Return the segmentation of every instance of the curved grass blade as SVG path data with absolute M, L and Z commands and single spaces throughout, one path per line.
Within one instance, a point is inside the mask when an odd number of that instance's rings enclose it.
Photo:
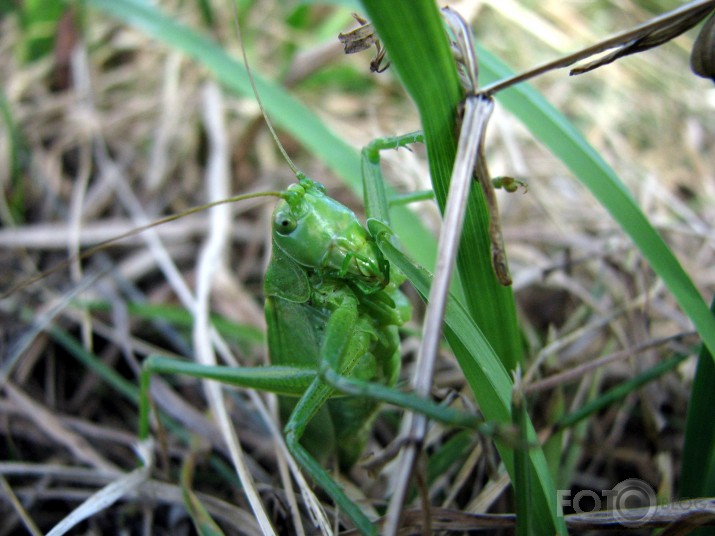
M 657 275 L 662 279 L 685 313 L 690 318 L 711 354 L 715 355 L 715 319 L 692 281 L 670 249 L 642 212 L 631 194 L 612 169 L 567 119 L 530 85 L 522 84 L 496 94 L 496 99 L 518 117 L 540 142 L 544 144 L 573 172 L 577 179 L 589 189 L 603 207 L 608 211 L 624 232 L 628 234 Z M 510 73 L 505 64 L 483 49 L 479 49 L 480 66 L 483 77 L 491 79 L 508 77 Z
M 519 435 L 520 445 L 514 449 L 514 487 L 516 520 L 516 535 L 521 536 L 528 536 L 536 534 L 533 519 L 536 514 L 534 511 L 530 493 L 530 478 L 528 451 L 528 436 L 529 420 L 526 397 L 522 389 L 521 371 L 517 368 L 512 395 L 512 418 Z
M 225 536 L 221 529 L 211 516 L 197 495 L 192 488 L 193 477 L 195 468 L 197 454 L 193 450 L 185 459 L 182 465 L 181 474 L 181 479 L 182 499 L 197 532 L 201 536 Z M 192 448 L 198 448 L 198 444 L 193 444 Z
M 659 363 L 627 381 L 621 383 L 602 394 L 595 399 L 585 404 L 577 410 L 562 417 L 555 425 L 555 430 L 559 431 L 575 425 L 582 420 L 612 405 L 621 400 L 637 389 L 655 380 L 667 372 L 671 371 L 690 356 L 686 354 L 676 355 L 667 360 L 659 362 Z
M 510 423 L 511 381 L 506 370 L 521 360 L 522 350 L 511 288 L 500 285 L 492 269 L 488 213 L 481 189 L 472 188 L 457 265 L 469 308 L 469 313 L 453 301 L 447 306 L 445 334 L 476 397 L 485 416 L 491 421 Z M 373 0 L 364 0 L 364 5 L 399 75 L 419 109 L 428 150 L 433 185 L 439 204 L 443 208 L 456 152 L 455 123 L 457 105 L 462 96 L 453 59 L 439 13 L 431 0 L 390 3 L 390 9 L 384 9 L 384 4 Z M 565 532 L 564 520 L 557 515 L 556 494 L 541 448 L 530 450 L 531 492 L 538 515 L 535 521 L 542 533 Z M 389 244 L 385 242 L 381 248 L 388 258 L 399 267 L 425 297 L 429 287 L 428 277 Z M 513 475 L 513 453 L 504 445 L 500 445 L 500 451 L 509 471 Z M 378 230 L 380 222 L 367 222 L 374 236 Z M 466 332 L 473 334 L 468 340 L 462 338 Z M 529 435 L 535 436 L 532 428 Z
M 473 392 L 486 421 L 511 425 L 512 421 L 511 408 L 513 382 L 504 366 L 480 329 L 470 317 L 465 307 L 451 296 L 445 311 L 445 335 Z M 557 515 L 558 506 L 555 502 L 556 493 L 543 452 L 539 447 L 529 448 L 530 477 L 532 500 L 536 517 L 535 522 L 540 534 L 566 533 L 563 518 Z M 392 232 L 383 223 L 371 219 L 367 224 L 387 259 L 400 269 L 424 299 L 428 296 L 432 276 L 423 268 L 417 265 L 390 243 L 389 236 Z M 514 475 L 513 448 L 497 440 L 497 447 L 510 475 Z M 538 444 L 532 424 L 528 422 L 528 444 Z

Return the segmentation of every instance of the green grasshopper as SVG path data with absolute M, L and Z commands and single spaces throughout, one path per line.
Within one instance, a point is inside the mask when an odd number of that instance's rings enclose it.
M 298 173 L 298 181 L 281 194 L 272 217 L 272 257 L 265 276 L 265 312 L 268 329 L 268 345 L 272 366 L 260 368 L 208 367 L 157 356 L 148 357 L 143 366 L 140 423 L 140 438 L 146 438 L 149 433 L 148 407 L 150 377 L 156 373 L 179 373 L 282 394 L 281 411 L 288 416 L 284 431 L 288 448 L 305 470 L 333 499 L 363 533 L 374 534 L 374 528 L 363 512 L 353 504 L 317 460 L 335 451 L 341 468 L 346 469 L 355 464 L 363 449 L 380 400 L 413 409 L 450 424 L 482 429 L 479 419 L 434 404 L 424 399 L 392 389 L 399 375 L 400 361 L 398 327 L 410 318 L 411 306 L 398 287 L 405 279 L 386 260 L 372 235 L 362 226 L 353 212 L 327 195 L 323 186 Z M 411 135 L 395 141 L 411 140 Z M 300 440 L 306 435 L 305 446 Z
M 272 257 L 265 275 L 264 287 L 268 345 L 271 363 L 268 367 L 211 367 L 152 355 L 144 361 L 141 383 L 140 439 L 149 436 L 149 385 L 153 374 L 184 374 L 281 394 L 280 404 L 285 423 L 284 431 L 288 449 L 306 472 L 334 501 L 363 534 L 373 534 L 377 531 L 362 510 L 350 500 L 321 464 L 333 453 L 343 471 L 354 465 L 362 452 L 380 401 L 415 410 L 449 424 L 489 431 L 476 417 L 439 406 L 425 399 L 393 389 L 400 372 L 400 344 L 398 328 L 411 317 L 411 305 L 398 287 L 406 278 L 386 260 L 375 236 L 362 225 L 352 211 L 328 196 L 322 185 L 307 178 L 285 157 L 299 180 L 283 192 L 269 195 L 280 197 L 272 216 Z M 377 229 L 388 220 L 382 184 L 367 184 L 367 214 L 376 216 L 372 228 Z M 420 140 L 418 133 L 373 142 L 375 148 L 395 148 Z
M 351 501 L 322 465 L 333 455 L 342 471 L 351 468 L 361 456 L 380 403 L 384 402 L 416 411 L 451 425 L 494 433 L 478 418 L 394 389 L 400 373 L 400 342 L 398 330 L 411 316 L 411 305 L 399 287 L 406 279 L 387 259 L 382 249 L 390 243 L 387 208 L 382 183 L 372 174 L 366 185 L 368 215 L 372 217 L 368 232 L 353 212 L 327 195 L 324 186 L 302 175 L 288 158 L 288 165 L 296 172 L 297 182 L 282 192 L 268 192 L 240 196 L 196 208 L 141 227 L 89 249 L 77 258 L 87 257 L 108 244 L 182 216 L 220 204 L 260 196 L 280 197 L 272 217 L 272 257 L 265 275 L 264 286 L 268 347 L 272 365 L 265 367 L 215 367 L 154 355 L 144 360 L 140 382 L 139 437 L 144 440 L 150 436 L 150 382 L 154 374 L 183 374 L 279 394 L 287 447 L 305 471 L 364 534 L 376 534 L 376 528 L 361 509 Z M 421 133 L 377 140 L 363 153 L 364 167 L 374 165 L 376 152 L 421 141 Z M 65 262 L 23 284 L 29 284 L 69 264 Z

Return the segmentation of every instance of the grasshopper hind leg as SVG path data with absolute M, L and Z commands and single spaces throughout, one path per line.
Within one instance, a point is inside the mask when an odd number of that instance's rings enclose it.
M 341 487 L 330 475 L 321 464 L 308 450 L 309 446 L 302 444 L 303 434 L 309 429 L 311 420 L 321 408 L 314 407 L 325 403 L 324 393 L 330 393 L 332 389 L 317 378 L 297 403 L 295 408 L 284 429 L 286 444 L 291 453 L 306 472 L 333 500 L 336 506 L 348 516 L 362 534 L 377 534 L 375 527 L 358 506 L 349 499 Z
M 301 441 L 308 430 L 311 421 L 327 404 L 340 403 L 340 400 L 328 400 L 336 394 L 334 388 L 324 382 L 321 377 L 317 377 L 299 399 L 284 429 L 287 446 L 296 459 L 319 486 L 329 494 L 338 508 L 346 514 L 363 534 L 377 534 L 374 526 L 358 506 L 350 500 L 341 488 Z M 375 334 L 369 328 L 364 319 L 359 318 L 357 300 L 348 292 L 344 292 L 340 304 L 332 313 L 327 325 L 321 347 L 319 368 L 334 368 L 340 375 L 374 375 L 374 359 L 365 361 L 365 357 L 370 355 L 371 342 Z M 348 413 L 339 416 L 335 423 L 336 435 L 340 442 L 351 441 L 357 446 L 360 441 L 360 430 L 364 423 L 348 420 L 355 416 Z M 374 400 L 369 400 L 364 408 L 373 414 L 377 405 Z M 349 403 L 349 397 L 343 397 L 342 403 Z M 354 406 L 351 411 L 355 411 L 358 406 Z M 346 459 L 340 462 L 350 461 Z
M 346 472 L 356 464 L 365 450 L 376 417 L 383 403 L 371 397 L 349 395 L 328 400 L 328 406 L 334 422 L 339 464 L 342 471 Z M 396 326 L 386 326 L 379 331 L 371 352 L 361 357 L 349 377 L 358 381 L 378 383 L 388 388 L 394 387 L 399 375 L 401 360 L 398 332 Z M 361 423 L 357 428 L 353 423 Z M 376 355 L 383 356 L 377 360 Z

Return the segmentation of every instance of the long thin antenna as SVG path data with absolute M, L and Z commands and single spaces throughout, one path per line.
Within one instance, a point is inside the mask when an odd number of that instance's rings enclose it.
M 217 206 L 260 197 L 283 197 L 283 193 L 276 191 L 267 191 L 240 195 L 189 208 L 181 213 L 173 214 L 138 227 L 108 239 L 99 242 L 85 250 L 71 256 L 56 264 L 47 270 L 36 275 L 25 279 L 4 291 L 0 292 L 0 300 L 4 299 L 18 291 L 31 285 L 67 267 L 72 263 L 86 259 L 110 245 L 139 234 L 147 230 L 211 208 Z
M 300 469 L 290 453 L 286 448 L 285 442 L 280 439 L 280 434 L 271 419 L 267 419 L 267 424 L 276 435 L 277 443 L 282 449 L 282 456 L 278 456 L 280 465 L 287 464 L 300 489 L 301 494 L 315 526 L 320 527 L 323 534 L 331 533 L 326 515 L 319 502 L 308 485 Z M 305 174 L 299 170 L 287 153 L 284 147 L 279 140 L 276 132 L 267 114 L 256 85 L 252 70 L 249 63 L 238 17 L 238 9 L 234 2 L 233 18 L 237 37 L 240 44 L 243 62 L 246 70 L 253 93 L 264 120 L 275 142 L 291 170 L 299 181 L 306 178 Z M 281 477 L 285 480 L 288 502 L 292 505 L 296 505 L 296 497 L 291 485 L 290 478 L 281 466 Z M 295 523 L 297 534 L 304 535 L 304 530 L 299 516 L 295 516 Z M 267 413 L 263 410 L 264 417 L 268 417 Z M 285 462 L 281 462 L 281 458 L 285 459 Z M 263 406 L 258 406 L 260 410 Z
M 233 9 L 234 23 L 238 39 L 241 45 L 241 50 L 243 61 L 249 80 L 254 96 L 258 104 L 267 126 L 275 142 L 287 163 L 296 176 L 299 180 L 305 178 L 305 174 L 299 170 L 287 153 L 285 149 L 279 140 L 276 132 L 264 106 L 256 86 L 255 80 L 249 64 L 238 18 L 238 9 Z

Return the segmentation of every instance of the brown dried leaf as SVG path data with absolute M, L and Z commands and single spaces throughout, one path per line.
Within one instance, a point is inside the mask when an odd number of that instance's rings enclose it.
M 584 73 L 608 64 L 616 60 L 629 55 L 639 53 L 661 45 L 678 36 L 698 24 L 707 14 L 713 10 L 713 3 L 709 3 L 698 8 L 677 13 L 672 13 L 654 20 L 642 29 L 628 36 L 629 40 L 618 44 L 619 48 L 612 52 L 598 59 L 583 66 L 577 67 L 571 70 L 570 74 L 575 75 Z
M 370 66 L 371 72 L 382 72 L 390 66 L 388 61 L 384 66 L 386 52 L 378 39 L 374 29 L 368 21 L 357 14 L 353 12 L 353 16 L 361 26 L 349 32 L 339 34 L 338 38 L 344 47 L 345 54 L 351 54 L 361 52 L 368 49 L 374 45 L 376 48 L 376 57 L 371 61 Z
M 686 31 L 708 16 L 715 8 L 715 0 L 699 0 L 681 6 L 632 29 L 620 33 L 573 53 L 564 56 L 483 88 L 483 93 L 492 95 L 506 88 L 553 70 L 566 67 L 613 49 L 615 50 L 583 66 L 577 67 L 570 71 L 571 75 L 582 74 L 612 62 L 619 58 L 658 46 Z M 704 54 L 703 58 L 699 57 L 692 61 L 712 62 L 712 54 L 707 56 L 707 41 L 713 42 L 705 37 L 701 37 L 706 43 L 700 46 L 695 54 Z M 712 52 L 712 46 L 708 49 Z
M 354 12 L 353 16 L 361 26 L 349 32 L 339 34 L 338 39 L 344 46 L 345 54 L 351 54 L 363 51 L 368 49 L 375 44 L 378 40 L 374 30 L 371 24 Z

